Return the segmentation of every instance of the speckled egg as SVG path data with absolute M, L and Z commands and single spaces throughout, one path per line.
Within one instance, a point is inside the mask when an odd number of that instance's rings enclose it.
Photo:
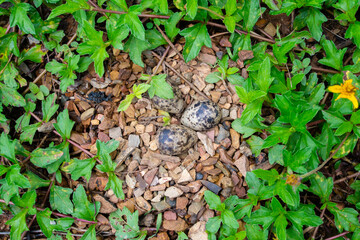
M 185 104 L 180 91 L 178 88 L 173 88 L 174 90 L 174 98 L 172 99 L 164 99 L 157 96 L 155 96 L 152 98 L 152 102 L 153 102 L 155 108 L 171 113 L 178 114 L 176 113 L 180 113 L 183 111 Z
M 221 113 L 218 105 L 211 101 L 207 100 L 201 101 L 195 101 L 190 105 L 186 109 L 182 116 L 181 121 L 182 124 L 194 130 L 198 131 L 202 131 L 207 130 L 217 125 L 220 121 L 221 117 Z
M 172 125 L 161 128 L 157 136 L 158 146 L 159 149 L 162 154 L 171 155 L 178 155 L 185 152 L 191 148 L 195 144 L 197 140 L 197 136 L 196 132 L 186 127 L 179 125 Z

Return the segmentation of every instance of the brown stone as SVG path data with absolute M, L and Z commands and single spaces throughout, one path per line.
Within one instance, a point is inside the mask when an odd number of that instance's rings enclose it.
M 176 209 L 186 209 L 187 205 L 189 201 L 190 200 L 186 197 L 178 197 L 176 200 Z
M 117 210 L 112 204 L 103 197 L 101 195 L 97 194 L 93 196 L 93 197 L 95 201 L 99 201 L 101 204 L 100 211 L 99 209 L 100 213 L 108 214 L 113 212 Z
M 163 215 L 165 220 L 173 220 L 173 221 L 177 219 L 177 216 L 175 212 L 171 211 L 167 211 L 163 213 L 165 214 Z
M 170 220 L 164 220 L 163 223 L 163 228 L 170 231 L 178 231 L 176 232 L 182 231 L 186 231 L 184 230 L 188 229 L 188 225 L 183 219 L 179 218 L 177 220 L 173 220 L 169 221 Z
M 219 44 L 221 45 L 219 46 L 226 47 L 232 47 L 232 45 L 229 40 L 228 37 L 222 37 L 220 40 Z

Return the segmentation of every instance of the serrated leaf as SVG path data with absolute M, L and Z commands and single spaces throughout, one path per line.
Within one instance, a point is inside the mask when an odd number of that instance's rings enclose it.
M 26 104 L 26 102 L 22 95 L 17 92 L 18 91 L 5 85 L 1 83 L 0 84 L 0 92 L 1 102 L 6 106 L 10 105 L 16 107 L 24 107 Z
M 48 207 L 45 210 L 41 211 L 36 214 L 36 218 L 40 228 L 46 237 L 50 238 L 54 230 L 63 231 L 64 231 L 72 225 L 74 221 L 74 219 L 70 218 L 65 218 L 53 219 L 49 216 L 51 216 L 51 212 Z
M 6 158 L 10 161 L 14 163 L 16 163 L 18 162 L 15 156 L 15 140 L 10 140 L 8 136 L 5 132 L 2 132 L 0 138 L 0 146 L 2 146 L 0 149 L 0 155 Z
M 360 31 L 360 23 L 359 21 L 353 22 L 355 23 L 350 24 L 345 34 L 345 37 L 348 38 L 353 38 L 353 42 L 355 43 L 358 48 L 360 48 L 360 35 L 358 34 Z
M 186 41 L 185 44 L 183 52 L 184 57 L 186 62 L 188 62 L 193 59 L 198 55 L 200 51 L 202 46 L 205 45 L 210 48 L 212 47 L 211 42 L 211 40 L 209 35 L 205 24 L 198 23 L 191 27 L 183 30 L 180 33 L 180 35 L 184 36 Z
M 118 111 L 121 112 L 119 111 L 124 111 L 130 106 L 132 101 L 135 96 L 134 94 L 128 94 L 124 100 L 119 104 Z
M 122 181 L 112 172 L 110 172 L 109 175 L 109 179 L 107 184 L 105 188 L 105 190 L 110 189 L 112 189 L 117 197 L 121 199 L 124 199 L 125 197 L 124 193 L 122 189 Z
M 170 99 L 174 98 L 174 95 L 173 90 L 171 86 L 166 80 L 167 75 L 165 74 L 161 74 L 159 75 L 153 76 L 151 81 L 150 84 L 151 87 L 148 90 L 150 98 L 151 98 L 155 95 L 161 98 L 166 99 Z
M 226 16 L 223 21 L 226 27 L 229 32 L 233 33 L 235 29 L 236 23 L 235 17 L 231 16 Z
M 37 130 L 41 125 L 41 123 L 39 122 L 34 124 L 33 124 L 26 126 L 25 125 L 22 129 L 22 132 L 20 136 L 20 141 L 25 142 L 30 142 L 28 143 L 32 144 L 33 138 Z
M 51 118 L 56 112 L 59 106 L 60 105 L 56 104 L 56 94 L 54 93 L 48 96 L 45 101 L 42 101 L 43 120 L 44 122 L 48 122 Z
M 124 22 L 127 24 L 131 32 L 134 37 L 140 40 L 145 41 L 145 30 L 142 23 L 139 18 L 135 13 L 131 12 L 130 12 L 126 14 L 125 15 Z
M 219 81 L 220 79 L 221 81 L 221 74 L 218 72 L 213 72 L 209 74 L 208 74 L 205 79 L 206 82 L 211 83 L 215 83 Z
M 94 204 L 89 202 L 85 191 L 83 186 L 80 183 L 74 193 L 73 199 L 74 205 L 74 211 L 72 215 L 78 218 L 86 219 L 87 220 L 91 221 L 95 220 L 97 213 L 95 210 L 99 211 L 100 207 L 100 203 L 96 201 L 96 209 Z
M 54 123 L 54 126 L 64 140 L 69 139 L 70 139 L 72 129 L 75 123 L 74 121 L 70 120 L 68 110 L 66 109 L 60 113 L 57 118 L 57 123 Z
M 323 174 L 319 172 L 310 176 L 310 184 L 311 182 L 310 188 L 307 190 L 309 191 L 320 197 L 322 203 L 329 201 L 329 197 L 332 192 L 333 188 L 333 182 L 332 178 L 325 178 Z
M 77 180 L 81 177 L 84 177 L 88 182 L 91 176 L 92 170 L 96 163 L 96 159 L 92 158 L 80 160 L 76 158 L 74 159 L 72 159 L 65 167 L 61 167 L 63 171 L 71 174 L 71 178 L 76 181 Z
M 24 49 L 21 53 L 18 62 L 18 64 L 20 64 L 25 61 L 28 60 L 33 61 L 31 62 L 41 63 L 43 59 L 41 58 L 45 55 L 47 51 L 42 51 L 41 46 L 42 45 L 35 45 L 35 46 L 29 49 Z
M 210 209 L 219 210 L 221 205 L 221 201 L 219 196 L 218 196 L 212 192 L 208 190 L 206 192 L 205 190 L 204 196 L 205 200 L 209 206 Z
M 343 67 L 343 58 L 347 50 L 347 48 L 341 49 L 340 50 L 336 48 L 335 43 L 332 41 L 326 40 L 324 36 L 320 42 L 326 53 L 326 57 L 322 59 L 319 60 L 319 63 L 333 68 L 337 70 L 341 70 Z
M 149 42 L 141 40 L 131 35 L 130 36 L 128 40 L 125 44 L 124 46 L 124 50 L 129 53 L 131 60 L 136 64 L 142 67 L 144 67 L 144 64 L 141 57 L 142 52 L 150 48 L 151 46 Z
M 92 224 L 80 239 L 81 240 L 91 240 L 96 239 L 96 228 L 95 230 L 96 225 L 94 224 Z
M 33 190 L 34 190 L 41 187 L 45 187 L 50 185 L 50 180 L 45 180 L 41 178 L 37 175 L 30 171 L 27 171 L 26 174 L 24 174 L 28 179 L 31 186 L 30 189 Z
M 65 188 L 54 185 L 51 189 L 49 198 L 51 206 L 53 210 L 57 210 L 62 213 L 65 214 L 72 214 L 73 212 L 73 205 L 70 199 L 70 196 L 73 192 L 73 190 L 69 188 Z
M 26 216 L 28 212 L 28 209 L 23 209 L 18 213 L 11 219 L 5 223 L 11 226 L 10 233 L 11 240 L 12 239 L 21 239 L 21 235 L 24 231 L 29 230 L 26 223 Z
M 322 24 L 327 21 L 327 20 L 326 16 L 322 13 L 321 13 L 319 9 L 311 7 L 307 8 L 306 9 L 306 23 L 310 31 L 310 32 L 315 40 L 320 41 L 323 32 L 322 28 Z
M 186 0 L 186 11 L 190 18 L 193 19 L 194 19 L 197 13 L 198 4 L 198 0 Z
M 254 26 L 261 14 L 261 12 L 260 5 L 258 0 L 246 0 L 244 6 L 242 10 L 242 13 L 244 21 L 245 28 L 248 32 L 252 30 Z
M 67 13 L 73 13 L 81 9 L 90 9 L 90 5 L 89 4 L 88 5 L 86 0 L 67 0 L 65 4 L 60 5 L 51 11 L 51 14 L 47 17 L 48 20 L 60 15 Z
M 18 3 L 17 3 L 12 7 L 10 8 L 10 12 L 11 12 L 9 21 L 10 23 L 10 27 L 15 27 L 16 24 L 24 33 L 29 34 L 35 34 L 35 28 L 33 24 L 27 14 L 32 6 L 28 3 L 22 2 Z

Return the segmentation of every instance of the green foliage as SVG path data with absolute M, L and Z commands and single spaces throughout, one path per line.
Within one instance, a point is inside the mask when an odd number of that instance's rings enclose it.
M 356 151 L 360 135 L 360 111 L 355 109 L 349 100 L 358 102 L 360 82 L 356 74 L 360 72 L 360 23 L 356 17 L 360 4 L 360 0 L 284 0 L 280 1 L 192 0 L 145 0 L 140 3 L 122 0 L 101 0 L 96 3 L 104 9 L 101 16 L 87 0 L 36 0 L 27 2 L 1 0 L 0 16 L 8 20 L 8 28 L 0 27 L 0 154 L 3 163 L 0 167 L 0 196 L 4 203 L 0 212 L 11 210 L 14 217 L 8 221 L 11 239 L 20 239 L 23 232 L 28 230 L 27 218 L 35 215 L 41 230 L 48 239 L 61 239 L 54 231 L 68 232 L 67 238 L 72 239 L 69 229 L 74 223 L 72 216 L 92 223 L 80 239 L 96 239 L 95 221 L 101 203 L 92 203 L 80 182 L 89 180 L 94 167 L 109 177 L 105 190 L 111 189 L 118 198 L 125 199 L 121 180 L 115 171 L 117 164 L 109 155 L 120 147 L 118 141 L 96 142 L 97 154 L 84 159 L 70 157 L 70 138 L 75 122 L 70 119 L 68 110 L 59 110 L 60 94 L 50 93 L 49 88 L 29 80 L 42 67 L 60 79 L 53 85 L 64 94 L 87 69 L 92 62 L 99 78 L 108 77 L 104 64 L 113 62 L 112 47 L 128 53 L 133 63 L 145 68 L 142 52 L 167 44 L 164 35 L 173 42 L 184 36 L 185 42 L 182 52 L 185 61 L 189 62 L 198 56 L 202 47 L 212 48 L 208 25 L 215 20 L 231 33 L 229 40 L 232 46 L 226 48 L 226 54 L 217 61 L 218 68 L 206 77 L 206 82 L 216 84 L 232 84 L 243 108 L 240 117 L 232 122 L 232 127 L 242 135 L 256 157 L 266 151 L 270 163 L 279 165 L 276 169 L 265 170 L 259 169 L 247 173 L 245 180 L 248 186 L 247 196 L 244 200 L 232 195 L 223 201 L 210 191 L 205 191 L 205 199 L 210 208 L 219 213 L 205 224 L 210 239 L 267 239 L 272 236 L 281 239 L 305 239 L 303 232 L 306 226 L 316 227 L 323 223 L 312 206 L 302 201 L 301 195 L 309 193 L 322 203 L 321 209 L 327 209 L 339 232 L 348 231 L 347 237 L 359 240 L 360 232 L 358 217 L 360 194 L 359 180 L 350 184 L 353 191 L 346 199 L 346 207 L 339 209 L 333 199 L 334 180 L 326 173 L 319 172 L 319 164 L 331 158 L 340 159 Z M 155 96 L 167 99 L 174 98 L 172 86 L 166 81 L 166 74 L 144 75 L 139 79 L 147 82 L 133 84 L 131 93 L 122 99 L 118 111 L 125 111 L 134 100 L 142 98 L 146 92 L 151 99 Z M 132 213 L 125 208 L 110 215 L 110 222 L 116 230 L 116 239 L 145 239 L 148 233 L 140 229 L 138 212 Z M 279 27 L 275 39 L 257 42 L 260 32 L 256 24 L 268 8 L 271 15 L 285 14 L 294 16 L 292 32 L 286 37 Z M 34 147 L 34 136 L 42 135 L 37 129 L 44 124 L 52 125 L 60 135 L 61 143 Z M 333 41 L 323 29 L 329 22 L 341 25 L 340 37 L 350 39 L 355 45 L 340 49 L 338 41 Z M 60 22 L 68 17 L 75 20 L 76 36 L 70 46 L 63 43 L 73 36 L 66 36 Z M 43 210 L 36 209 L 38 188 L 50 188 L 50 207 Z M 332 96 L 329 86 L 340 85 L 352 78 L 353 93 L 335 92 Z M 51 176 L 49 180 L 39 176 L 24 166 L 28 160 L 37 168 L 45 169 Z M 73 189 L 61 184 L 63 172 L 79 183 Z M 229 64 L 229 60 L 246 65 L 245 72 Z M 31 114 L 41 110 L 41 122 L 34 121 Z M 167 112 L 158 112 L 163 115 L 164 124 L 169 124 L 171 117 Z M 244 49 L 252 57 L 243 61 L 240 56 Z M 35 73 L 25 73 L 25 66 L 35 66 Z M 56 211 L 70 216 L 50 218 Z M 156 229 L 160 230 L 162 215 L 158 214 Z M 189 239 L 184 232 L 178 232 L 178 239 Z M 322 67 L 316 65 L 312 58 L 315 54 Z M 331 67 L 318 75 L 318 68 Z M 147 14 L 146 29 L 143 23 L 143 14 Z M 164 34 L 160 33 L 154 25 L 164 29 Z M 237 30 L 246 31 L 250 34 L 238 34 Z M 245 228 L 240 229 L 240 220 L 245 223 Z M 16 112 L 16 119 L 11 115 Z

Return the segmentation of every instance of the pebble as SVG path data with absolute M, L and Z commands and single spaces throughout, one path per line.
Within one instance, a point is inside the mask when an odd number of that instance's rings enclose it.
M 220 124 L 219 131 L 219 132 L 216 138 L 216 142 L 219 143 L 226 138 L 228 138 L 230 135 L 229 131 L 228 131 L 221 125 Z
M 197 181 L 189 182 L 191 183 L 187 184 L 188 185 L 186 186 L 190 188 L 190 192 L 193 193 L 195 193 L 199 191 L 202 185 L 202 184 L 198 179 Z
M 186 231 L 184 230 L 188 229 L 188 225 L 183 219 L 179 218 L 176 220 L 164 220 L 163 223 L 163 227 L 165 230 L 174 231 L 178 231 L 176 232 L 182 231 Z
M 95 109 L 96 108 L 91 108 L 87 110 L 81 114 L 80 118 L 83 122 L 84 121 L 88 119 L 94 115 Z
M 177 218 L 177 216 L 175 212 L 171 211 L 165 211 L 163 217 L 164 215 L 164 219 L 167 220 L 176 220 Z
M 146 226 L 148 227 L 152 226 L 152 225 L 155 221 L 155 215 L 150 213 L 151 214 L 147 214 L 142 220 L 141 223 Z
M 231 146 L 236 149 L 239 149 L 240 147 L 240 134 L 233 129 L 231 127 L 230 131 L 231 139 L 232 143 Z
M 128 145 L 129 149 L 131 147 L 135 148 L 139 147 L 140 143 L 140 137 L 137 135 L 131 134 L 130 136 L 129 134 L 128 141 Z
M 143 197 L 136 197 L 135 200 L 138 206 L 148 212 L 149 211 L 150 211 L 152 207 L 151 206 Z
M 217 60 L 216 56 L 208 54 L 200 53 L 199 56 L 200 61 L 204 62 L 210 65 L 212 65 L 216 64 Z
M 206 222 L 204 221 L 199 221 L 191 227 L 189 231 L 188 236 L 191 239 L 202 240 L 206 240 L 208 239 L 208 235 L 206 231 Z
M 203 185 L 209 190 L 216 194 L 220 194 L 219 193 L 222 189 L 222 188 L 215 184 L 205 180 L 200 180 Z
M 122 132 L 120 127 L 116 127 L 114 128 L 110 128 L 109 131 L 109 137 L 113 139 L 117 139 L 121 137 L 122 137 Z
M 166 202 L 172 207 L 175 207 L 176 205 L 176 200 L 174 199 L 166 198 Z
M 205 149 L 210 156 L 214 156 L 215 154 L 215 152 L 212 141 L 210 139 L 206 134 L 203 134 L 199 132 L 197 132 L 197 135 L 200 140 L 203 144 L 205 148 Z
M 196 180 L 202 180 L 204 176 L 203 175 L 202 173 L 196 173 Z
M 176 182 L 181 183 L 193 181 L 193 179 L 190 174 L 186 169 L 184 169 L 181 174 L 180 179 Z
M 108 214 L 113 212 L 117 210 L 112 204 L 103 197 L 101 195 L 97 194 L 93 196 L 94 200 L 100 202 L 101 204 L 101 206 L 99 212 L 101 213 Z
M 248 158 L 244 155 L 241 156 L 241 157 L 234 162 L 235 166 L 239 169 L 240 172 L 245 178 L 246 176 L 247 171 L 249 171 L 249 163 Z
M 203 206 L 204 205 L 200 202 L 192 202 L 188 208 L 188 214 L 193 215 L 197 215 L 199 211 L 200 211 Z
M 224 53 L 222 51 L 218 51 L 217 50 L 216 55 L 218 59 L 222 59 Z
M 229 117 L 230 111 L 226 109 L 222 108 L 221 111 L 222 115 L 222 119 L 223 118 Z
M 172 198 L 176 198 L 182 195 L 183 193 L 183 191 L 176 187 L 172 186 L 170 187 L 166 190 L 164 194 L 165 194 L 166 197 Z
M 186 197 L 180 197 L 176 199 L 176 209 L 186 209 L 187 205 L 189 201 L 190 200 Z

